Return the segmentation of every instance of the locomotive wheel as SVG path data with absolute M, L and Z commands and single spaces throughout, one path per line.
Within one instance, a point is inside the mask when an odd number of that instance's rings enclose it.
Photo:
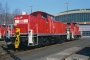
M 20 37 L 18 36 L 16 36 L 15 45 L 14 43 L 15 48 L 19 48 L 20 42 Z
M 48 38 L 44 38 L 43 41 L 44 39 L 43 44 L 43 46 L 49 46 L 50 44 L 50 42 Z
M 49 40 L 46 41 L 46 46 L 49 46 L 50 44 Z
M 64 41 L 63 36 L 60 36 L 60 43 L 63 43 Z
M 54 44 L 54 39 L 51 39 L 50 44 Z

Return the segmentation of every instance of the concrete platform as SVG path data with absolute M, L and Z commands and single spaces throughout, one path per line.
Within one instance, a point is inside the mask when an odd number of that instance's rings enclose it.
M 82 49 L 81 47 L 72 47 L 72 48 L 69 48 L 59 53 L 51 55 L 49 56 L 38 59 L 35 59 L 35 60 L 62 60 L 63 58 L 64 60 L 89 60 L 90 59 L 90 46 L 88 46 Z M 75 54 L 74 52 L 76 52 Z M 73 53 L 74 53 L 74 54 Z M 64 58 L 65 58 L 65 59 Z
M 71 54 L 76 51 L 80 50 L 82 48 L 80 47 L 71 47 L 73 48 L 69 48 L 59 53 L 45 57 L 44 58 L 36 59 L 37 60 L 60 60 Z
M 66 58 L 65 60 L 90 60 L 90 46 L 88 46 L 86 47 L 72 55 Z
M 73 53 L 74 52 L 75 52 L 81 49 L 80 47 L 71 47 L 73 48 L 69 48 L 61 52 L 48 57 L 47 56 L 47 60 L 60 60 Z
M 76 54 L 74 54 L 69 57 L 64 60 L 88 60 L 90 58 L 87 56 Z

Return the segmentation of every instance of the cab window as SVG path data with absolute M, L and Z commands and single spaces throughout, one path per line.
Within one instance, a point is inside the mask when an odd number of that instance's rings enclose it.
M 33 16 L 37 16 L 39 14 L 32 14 Z
M 43 13 L 41 15 L 42 18 L 47 18 L 47 14 Z
M 54 16 L 50 16 L 51 20 L 55 20 L 55 17 Z

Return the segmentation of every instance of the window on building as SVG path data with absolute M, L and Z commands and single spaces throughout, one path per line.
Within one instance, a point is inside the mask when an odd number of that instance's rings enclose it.
M 85 36 L 90 36 L 90 31 L 82 31 L 84 37 Z

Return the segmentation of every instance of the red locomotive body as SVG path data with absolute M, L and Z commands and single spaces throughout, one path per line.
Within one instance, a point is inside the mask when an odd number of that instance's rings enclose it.
M 79 28 L 79 24 L 76 23 L 74 29 L 74 35 L 75 39 L 81 38 L 80 37 L 78 37 L 82 35 L 80 29 Z
M 66 33 L 66 29 L 64 25 L 64 23 L 60 22 L 57 21 L 53 19 L 54 20 L 50 19 L 54 17 L 44 12 L 37 11 L 39 12 L 33 12 L 32 14 L 28 15 L 23 15 L 19 16 L 21 15 L 15 16 L 15 22 L 17 26 L 14 27 L 16 28 L 20 28 L 20 32 L 23 33 L 27 33 L 29 29 L 32 29 L 34 34 L 38 34 L 36 33 L 41 34 L 45 34 L 43 35 L 52 34 L 65 34 Z M 59 29 L 59 27 L 60 27 L 60 28 Z
M 6 32 L 7 27 L 3 25 L 0 25 L 0 40 L 4 40 L 5 34 L 5 30 Z
M 77 32 L 74 32 L 74 27 L 73 22 L 65 24 L 66 23 L 60 22 L 55 20 L 54 16 L 47 13 L 45 12 L 37 11 L 32 13 L 29 15 L 25 14 L 21 15 L 18 15 L 14 17 L 15 23 L 14 29 L 12 29 L 17 31 L 12 32 L 15 34 L 9 37 L 11 38 L 8 38 L 12 41 L 11 43 L 16 47 L 14 48 L 19 48 L 21 46 L 38 46 L 38 47 L 52 44 L 54 43 L 58 43 L 62 41 L 66 41 L 66 40 L 70 39 L 70 34 L 68 33 L 79 33 Z M 78 29 L 76 25 L 75 28 L 77 28 L 77 31 L 79 30 Z M 60 39 L 57 39 L 58 38 Z
M 78 24 L 73 22 L 69 22 L 71 23 L 67 23 L 68 28 L 69 26 L 70 34 L 70 40 L 77 39 L 81 36 L 81 32 L 80 32 Z

